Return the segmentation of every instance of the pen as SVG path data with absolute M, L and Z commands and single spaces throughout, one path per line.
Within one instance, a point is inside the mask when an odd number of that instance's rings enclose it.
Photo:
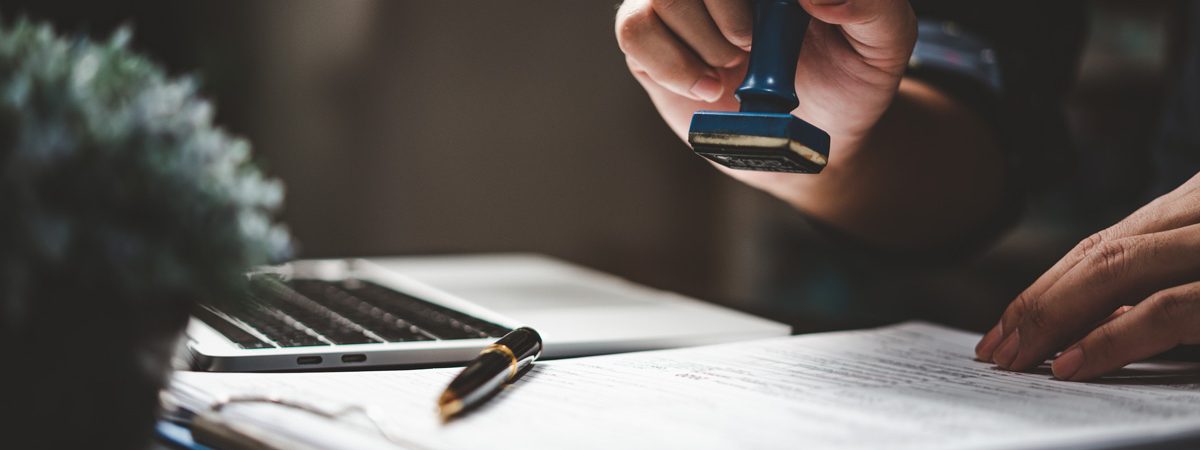
M 540 356 L 542 351 L 542 339 L 536 331 L 528 327 L 521 327 L 511 331 L 494 343 L 487 347 L 454 378 L 438 399 L 438 406 L 443 422 L 456 415 L 485 401 L 507 383 L 514 381 L 522 374 L 524 369 Z

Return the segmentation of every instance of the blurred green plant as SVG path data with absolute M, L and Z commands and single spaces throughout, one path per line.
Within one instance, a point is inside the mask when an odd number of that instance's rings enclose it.
M 144 301 L 165 301 L 173 297 L 212 300 L 230 298 L 246 268 L 283 257 L 288 252 L 288 233 L 271 221 L 271 213 L 282 201 L 281 183 L 266 178 L 250 163 L 250 145 L 214 126 L 212 104 L 196 97 L 196 84 L 190 79 L 170 80 L 161 68 L 126 48 L 131 34 L 123 28 L 105 43 L 60 40 L 50 27 L 22 20 L 0 30 L 0 205 L 0 249 L 0 293 L 3 297 L 3 315 L 9 326 L 20 325 L 32 275 L 45 269 L 78 268 L 76 283 L 103 285 L 116 298 Z
M 281 183 L 264 177 L 251 161 L 249 144 L 213 125 L 213 106 L 197 96 L 195 81 L 169 78 L 161 68 L 128 49 L 129 31 L 121 30 L 106 42 L 61 39 L 49 26 L 21 20 L 0 27 L 0 350 L 11 363 L 10 390 L 0 408 L 25 422 L 3 438 L 8 442 L 22 442 L 22 432 L 45 448 L 136 448 L 148 445 L 161 389 L 189 312 L 199 302 L 230 302 L 242 299 L 246 269 L 288 256 L 289 234 L 271 218 L 283 198 Z

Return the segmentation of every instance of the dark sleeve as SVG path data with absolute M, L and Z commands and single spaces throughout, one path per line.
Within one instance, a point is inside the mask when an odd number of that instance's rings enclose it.
M 1069 173 L 1074 164 L 1074 153 L 1064 119 L 1063 100 L 1075 77 L 1086 28 L 1085 2 L 1080 0 L 1013 1 L 913 0 L 912 4 L 922 24 L 922 31 L 938 26 L 956 30 L 988 47 L 998 72 L 998 86 L 983 85 L 978 77 L 966 76 L 953 70 L 921 70 L 921 61 L 916 57 L 910 67 L 910 76 L 922 79 L 940 88 L 975 110 L 993 125 L 1010 162 L 1008 181 L 1014 195 L 1021 196 L 1040 189 Z M 935 37 L 933 33 L 921 33 L 918 38 L 918 46 Z
M 940 247 L 901 252 L 887 251 L 857 240 L 828 225 L 809 218 L 813 225 L 846 255 L 857 255 L 856 259 L 883 263 L 896 262 L 938 265 L 952 263 L 979 253 L 1010 228 L 1020 216 L 1027 197 L 1073 171 L 1075 156 L 1064 117 L 1063 100 L 1075 77 L 1086 26 L 1085 2 L 1079 0 L 1021 1 L 912 0 L 919 22 L 918 42 L 906 76 L 926 82 L 978 113 L 994 130 L 1006 160 L 1003 206 L 963 239 L 944 243 Z

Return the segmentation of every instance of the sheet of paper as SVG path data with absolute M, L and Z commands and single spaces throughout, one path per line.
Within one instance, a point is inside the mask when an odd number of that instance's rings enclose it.
M 434 401 L 456 369 L 322 373 L 258 374 L 178 373 L 176 384 L 210 395 L 267 394 L 327 405 L 364 404 L 394 442 L 421 448 L 882 448 L 1026 448 L 1059 447 L 1103 448 L 1200 433 L 1200 381 L 1194 364 L 1135 365 L 1099 383 L 1072 383 L 1053 380 L 1048 371 L 1012 374 L 972 359 L 972 348 L 979 336 L 923 323 L 908 323 L 879 329 L 808 335 L 714 346 L 543 362 L 475 413 L 443 425 L 435 414 Z

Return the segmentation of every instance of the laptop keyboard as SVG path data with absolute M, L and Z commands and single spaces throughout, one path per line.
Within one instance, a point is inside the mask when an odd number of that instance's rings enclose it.
M 364 280 L 354 279 L 331 281 L 312 279 L 284 280 L 274 274 L 252 275 L 249 292 L 250 301 L 235 308 L 218 308 L 208 304 L 199 308 L 193 315 L 244 349 L 275 348 L 394 342 L 488 338 L 500 337 L 509 331 L 506 327 Z

